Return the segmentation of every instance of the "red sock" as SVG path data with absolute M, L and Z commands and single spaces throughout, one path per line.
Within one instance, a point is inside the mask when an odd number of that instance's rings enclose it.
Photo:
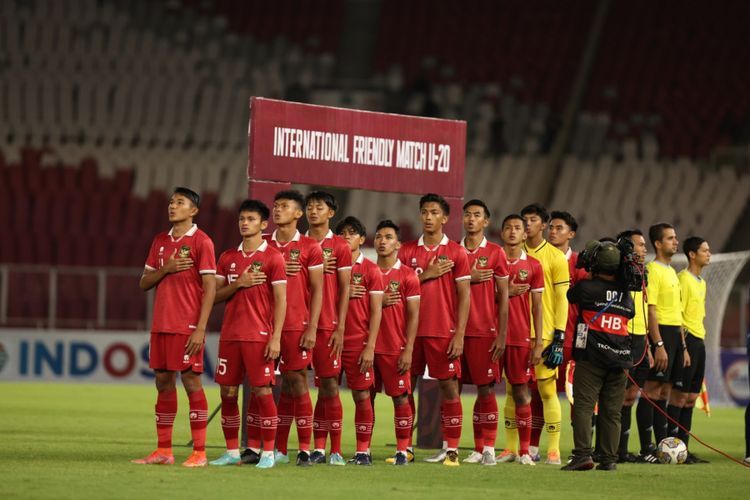
M 494 392 L 485 396 L 478 396 L 479 408 L 479 413 L 483 416 L 482 423 L 483 446 L 486 446 L 494 448 L 496 440 L 498 423 L 498 409 L 497 402 Z
M 417 416 L 415 399 L 412 391 L 408 396 L 408 402 L 411 410 L 412 418 L 412 428 L 413 426 L 413 421 Z M 408 447 L 411 448 L 413 447 L 413 427 L 410 432 L 409 437 Z
M 335 396 L 328 398 L 326 414 L 329 420 L 329 432 L 331 443 L 331 453 L 337 453 L 341 454 L 342 422 L 343 418 L 343 409 L 338 392 Z
M 260 449 L 261 445 L 261 431 L 259 409 L 259 405 L 257 400 L 257 396 L 253 393 L 251 393 L 249 400 L 247 416 L 246 423 L 247 421 L 247 448 Z
M 394 407 L 394 419 L 395 431 L 397 442 L 397 451 L 404 451 L 411 446 L 411 441 L 413 421 L 412 406 L 405 402 L 404 404 L 396 404 Z
M 277 410 L 273 395 L 269 393 L 265 395 L 255 397 L 258 406 L 260 419 L 260 427 L 263 444 L 263 452 L 273 452 L 275 443 L 277 427 Z
M 475 451 L 482 453 L 484 445 L 483 432 L 484 421 L 486 416 L 480 410 L 480 402 L 478 396 L 474 403 L 473 410 L 473 432 L 475 447 Z
M 462 406 L 460 398 L 449 400 L 443 400 L 441 405 L 442 411 L 442 429 L 444 438 L 447 442 L 447 448 L 457 450 L 459 445 L 462 425 Z
M 329 423 L 327 419 L 327 406 L 325 402 L 325 398 L 321 396 L 318 396 L 314 410 L 313 437 L 314 435 L 314 449 L 325 450 L 329 427 Z
M 530 405 L 529 404 L 521 406 L 516 405 L 515 413 L 519 438 L 519 455 L 522 456 L 529 453 L 529 447 L 531 438 L 532 426 L 532 414 Z
M 171 449 L 172 445 L 173 424 L 177 411 L 177 401 L 176 390 L 171 390 L 158 393 L 155 408 L 155 416 L 158 443 L 156 447 L 161 448 Z
M 530 406 L 531 412 L 531 428 L 530 445 L 537 447 L 539 446 L 540 438 L 544 425 L 543 404 L 536 388 L 532 388 L 532 398 Z
M 288 452 L 288 439 L 291 427 L 294 420 L 295 410 L 295 402 L 292 395 L 282 392 L 280 395 L 278 406 L 278 424 L 276 434 L 276 447 L 280 453 L 286 455 Z
M 355 401 L 355 421 L 356 443 L 356 452 L 368 452 L 372 436 L 373 424 L 373 410 L 371 402 L 369 398 L 361 400 Z
M 238 438 L 241 419 L 239 413 L 238 396 L 232 396 L 222 397 L 221 414 L 221 420 L 222 428 L 225 438 L 227 450 L 235 450 L 239 448 L 239 438 Z
M 299 450 L 309 452 L 312 433 L 313 431 L 313 413 L 312 404 L 309 392 L 307 392 L 302 395 L 294 398 L 294 403 L 297 432 L 299 443 Z M 325 446 L 325 435 L 324 437 L 323 446 Z
M 206 430 L 208 417 L 208 406 L 206 397 L 203 389 L 188 394 L 189 404 L 189 414 L 191 431 L 193 442 L 193 451 L 204 452 L 205 450 Z

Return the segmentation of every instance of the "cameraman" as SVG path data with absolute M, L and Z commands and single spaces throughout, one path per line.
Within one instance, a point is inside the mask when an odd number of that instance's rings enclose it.
M 620 429 L 620 415 L 626 384 L 625 370 L 632 366 L 630 338 L 628 332 L 628 322 L 634 315 L 634 302 L 623 279 L 618 279 L 621 263 L 621 253 L 616 244 L 609 242 L 591 241 L 581 255 L 582 263 L 592 274 L 592 279 L 580 281 L 568 291 L 568 302 L 580 306 L 573 355 L 576 362 L 573 385 L 574 404 L 573 409 L 574 444 L 572 460 L 561 470 L 575 471 L 593 469 L 591 434 L 594 406 L 599 403 L 597 426 L 601 426 L 600 443 L 602 458 L 597 470 L 615 470 Z

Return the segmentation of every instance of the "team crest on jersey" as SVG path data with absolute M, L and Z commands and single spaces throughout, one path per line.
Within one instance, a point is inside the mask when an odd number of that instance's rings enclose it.
M 331 248 L 323 248 L 323 255 L 326 259 L 330 258 L 333 252 L 333 249 Z
M 236 263 L 232 262 L 230 266 L 230 270 L 233 271 L 237 270 L 236 269 Z
M 258 261 L 253 261 L 253 262 L 251 266 L 251 271 L 254 272 L 260 272 L 262 267 L 262 262 Z
M 353 273 L 352 276 L 352 280 L 353 284 L 357 285 L 361 285 L 363 281 L 363 275 L 360 273 Z
M 181 258 L 185 258 L 189 257 L 190 251 L 190 247 L 186 245 L 182 245 L 179 250 L 178 255 Z
M 447 255 L 440 255 L 439 257 L 438 255 L 438 260 L 440 263 L 444 263 L 448 261 L 449 259 Z
M 399 292 L 400 282 L 395 280 L 390 280 L 389 285 L 389 290 L 394 293 Z
M 291 249 L 290 252 L 290 258 L 292 261 L 296 261 L 299 259 L 300 255 L 300 250 L 298 249 Z
M 477 260 L 478 260 L 478 262 L 479 266 L 483 267 L 487 266 L 488 262 L 488 257 L 486 256 L 479 256 Z
M 518 273 L 519 278 L 523 281 L 527 280 L 528 276 L 528 271 L 524 269 L 520 269 Z

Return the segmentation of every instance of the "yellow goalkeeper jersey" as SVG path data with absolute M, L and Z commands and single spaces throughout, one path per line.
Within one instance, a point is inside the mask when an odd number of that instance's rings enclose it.
M 706 283 L 704 279 L 699 276 L 696 276 L 686 269 L 682 269 L 678 274 L 682 297 L 682 326 L 689 332 L 697 338 L 704 339 L 706 334 L 704 323 L 706 304 Z
M 542 339 L 551 340 L 556 329 L 565 331 L 568 314 L 568 307 L 567 292 L 570 286 L 570 278 L 568 262 L 564 253 L 543 239 L 541 244 L 537 248 L 532 248 L 525 242 L 524 247 L 526 253 L 540 261 L 543 269 L 545 287 L 542 294 L 543 314 L 543 332 Z

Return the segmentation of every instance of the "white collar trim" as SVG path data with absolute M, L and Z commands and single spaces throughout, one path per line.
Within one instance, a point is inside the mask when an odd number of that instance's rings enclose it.
M 449 241 L 448 237 L 444 234 L 440 242 L 439 241 L 439 246 L 443 246 L 447 245 Z M 418 246 L 426 246 L 424 242 L 424 235 L 421 235 L 418 241 Z
M 291 240 L 289 241 L 295 241 L 295 242 L 300 240 L 301 234 L 298 229 L 295 233 L 295 234 Z M 277 233 L 278 229 L 274 230 L 271 237 L 274 242 L 278 242 L 277 237 Z
M 191 236 L 191 237 L 196 233 L 198 229 L 197 224 L 193 224 L 189 230 L 182 236 L 176 240 L 172 237 L 173 233 L 174 227 L 171 228 L 168 234 L 173 241 L 179 241 L 182 237 L 187 236 Z
M 268 244 L 267 241 L 263 240 L 261 244 L 255 251 L 251 252 L 251 254 L 257 252 L 266 252 L 264 251 L 268 248 Z M 243 253 L 243 255 L 246 255 L 243 249 L 243 245 L 242 241 L 239 245 L 237 250 Z

